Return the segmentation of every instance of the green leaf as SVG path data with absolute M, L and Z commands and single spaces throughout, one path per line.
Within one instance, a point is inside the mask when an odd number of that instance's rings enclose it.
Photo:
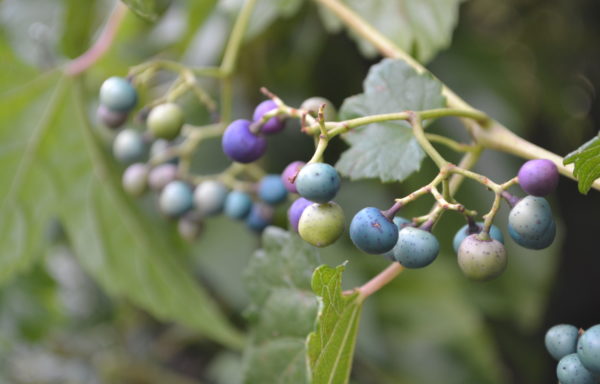
M 171 3 L 172 0 L 120 0 L 124 3 L 136 14 L 142 18 L 148 21 L 155 22 L 161 16 Z
M 569 154 L 564 159 L 564 164 L 574 164 L 574 169 L 573 174 L 578 181 L 578 186 L 580 193 L 587 194 L 595 180 L 600 177 L 600 134 L 586 143 L 576 150 Z
M 252 39 L 264 31 L 279 18 L 289 18 L 296 14 L 300 9 L 303 3 L 303 0 L 257 0 L 245 35 L 245 39 Z M 244 2 L 245 1 L 240 1 L 240 7 Z
M 366 21 L 404 50 L 421 62 L 428 62 L 440 50 L 449 46 L 452 37 L 452 33 L 458 19 L 459 6 L 462 0 L 376 0 L 369 1 L 357 0 L 343 0 L 344 3 Z M 322 6 L 320 14 L 326 27 L 332 32 L 336 32 L 342 27 L 336 16 Z M 373 45 L 354 32 L 349 28 L 350 35 L 358 42 L 360 50 L 367 56 L 375 56 L 378 52 Z
M 307 334 L 313 330 L 317 309 L 317 301 L 310 289 L 311 274 L 319 263 L 316 250 L 295 235 L 274 227 L 268 227 L 263 236 L 263 248 L 257 251 L 251 259 L 245 274 L 245 279 L 251 299 L 251 305 L 247 312 L 251 325 L 250 342 L 244 354 L 244 383 L 284 383 L 295 384 L 308 383 L 308 376 L 306 368 L 306 350 L 305 341 Z
M 336 166 L 340 173 L 353 179 L 370 178 L 378 178 L 384 182 L 401 181 L 420 169 L 420 165 L 425 155 L 415 138 L 409 124 L 404 121 L 392 121 L 394 122 L 376 123 L 355 129 L 343 135 L 344 139 L 351 147 L 342 154 Z M 340 114 L 343 119 L 347 119 L 377 114 L 400 112 L 407 110 L 423 110 L 444 107 L 446 103 L 441 91 L 443 85 L 430 75 L 418 73 L 402 60 L 386 59 L 371 67 L 363 85 L 364 93 L 346 99 L 341 108 Z
M 344 265 L 334 268 L 324 265 L 318 268 L 313 275 L 312 284 L 313 291 L 320 297 L 320 304 L 316 331 L 310 334 L 307 340 L 309 364 L 311 373 L 312 383 L 321 384 L 347 383 L 349 379 L 358 330 L 358 326 L 362 307 L 362 300 L 357 292 L 350 295 L 342 295 L 341 284 Z
M 98 26 L 94 19 L 97 9 L 97 0 L 89 0 L 85 1 L 77 0 L 66 0 L 65 3 L 66 10 L 63 21 L 64 30 L 62 34 L 61 42 L 61 46 L 63 53 L 72 58 L 81 54 L 87 49 L 90 44 L 90 39 L 93 29 Z

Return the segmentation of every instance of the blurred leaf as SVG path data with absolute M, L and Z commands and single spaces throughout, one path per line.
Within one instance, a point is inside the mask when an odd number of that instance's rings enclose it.
M 187 0 L 187 26 L 184 34 L 176 44 L 176 48 L 181 52 L 185 51 L 194 38 L 199 29 L 203 24 L 217 4 L 218 0 Z
M 65 0 L 65 6 L 66 10 L 62 24 L 64 27 L 61 40 L 61 46 L 63 53 L 67 56 L 72 58 L 78 56 L 86 50 L 90 43 L 90 39 L 92 32 L 92 28 L 97 24 L 93 21 L 96 13 L 97 0 L 89 0 L 85 1 L 77 0 Z
M 420 169 L 420 165 L 425 155 L 412 133 L 410 125 L 404 121 L 392 121 L 394 122 L 377 123 L 358 128 L 344 134 L 343 138 L 351 147 L 341 155 L 336 167 L 342 174 L 352 179 L 371 178 L 377 177 L 384 182 L 404 180 L 412 173 Z M 364 93 L 347 98 L 341 108 L 341 117 L 345 119 L 377 114 L 400 112 L 407 110 L 426 110 L 445 106 L 445 100 L 441 93 L 442 83 L 427 74 L 419 74 L 402 60 L 385 59 L 371 68 L 363 85 Z
M 142 18 L 148 21 L 155 22 L 161 16 L 171 3 L 172 0 L 120 0 L 124 3 L 136 14 Z
M 307 342 L 309 363 L 311 373 L 312 383 L 318 384 L 327 383 L 347 383 L 350 375 L 357 335 L 358 327 L 362 305 L 362 301 L 358 294 L 342 295 L 341 285 L 342 281 L 343 265 L 333 268 L 322 264 L 315 272 L 312 281 L 312 289 L 320 298 L 320 304 L 316 330 L 308 336 Z
M 280 18 L 287 18 L 291 17 L 299 11 L 303 3 L 303 0 L 257 0 L 252 13 L 248 28 L 245 34 L 245 39 L 252 39 L 267 29 L 275 21 Z M 244 1 L 239 1 L 239 9 L 243 5 Z
M 418 60 L 424 62 L 431 60 L 436 53 L 450 44 L 453 30 L 458 20 L 458 11 L 461 0 L 374 0 L 370 1 L 354 0 L 344 0 L 342 1 L 375 28 L 389 38 L 401 48 L 410 53 Z M 341 26 L 336 16 L 322 6 L 320 13 L 326 27 L 333 32 L 337 32 Z M 350 29 L 350 34 L 356 39 L 363 54 L 374 57 L 377 53 L 376 48 Z
M 590 140 L 575 151 L 567 155 L 564 159 L 564 164 L 574 164 L 574 168 L 573 175 L 577 178 L 579 191 L 583 194 L 587 194 L 591 188 L 594 181 L 600 177 L 600 135 Z
M 299 384 L 308 382 L 308 374 L 306 370 L 306 351 L 305 340 L 308 333 L 313 329 L 317 310 L 317 303 L 313 294 L 310 290 L 310 277 L 319 262 L 315 248 L 307 244 L 297 236 L 275 227 L 268 227 L 263 236 L 263 249 L 258 250 L 251 259 L 244 277 L 251 297 L 251 305 L 247 313 L 251 323 L 251 340 L 245 352 L 245 368 L 244 383 L 282 383 Z

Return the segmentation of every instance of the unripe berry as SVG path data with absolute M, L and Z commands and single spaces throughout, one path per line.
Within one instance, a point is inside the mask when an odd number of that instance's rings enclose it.
M 124 124 L 128 117 L 128 113 L 120 111 L 114 111 L 110 109 L 104 105 L 100 104 L 97 110 L 97 117 L 100 122 L 104 125 L 110 128 L 118 128 Z
M 271 174 L 263 177 L 259 183 L 258 188 L 258 195 L 260 199 L 269 204 L 274 205 L 281 203 L 287 199 L 288 192 L 279 174 Z
M 228 192 L 227 187 L 220 182 L 215 180 L 208 180 L 199 184 L 194 191 L 194 204 L 199 213 L 203 216 L 208 216 L 220 213 L 223 209 Z
M 150 112 L 146 120 L 147 128 L 154 138 L 161 138 L 169 140 L 173 139 L 178 136 L 184 123 L 184 115 L 180 106 L 174 103 L 166 103 L 155 106 Z
M 254 231 L 259 232 L 263 231 L 268 225 L 272 223 L 274 215 L 274 211 L 272 207 L 266 204 L 262 203 L 254 203 L 246 219 L 246 225 Z
M 193 206 L 193 196 L 191 187 L 189 185 L 182 181 L 175 180 L 166 185 L 160 194 L 159 203 L 159 207 L 162 213 L 170 217 L 178 217 L 190 210 Z
M 558 360 L 562 359 L 565 356 L 576 352 L 578 336 L 578 330 L 575 326 L 566 324 L 560 324 L 552 327 L 546 332 L 545 339 L 545 344 L 546 348 L 552 357 Z
M 284 121 L 278 116 L 274 116 L 265 122 L 261 127 L 260 132 L 267 134 L 272 134 L 277 133 L 284 129 L 285 125 Z M 269 99 L 262 102 L 255 108 L 253 115 L 253 121 L 256 122 L 260 120 L 263 116 L 265 114 L 269 112 L 278 108 L 275 102 Z
M 307 99 L 301 104 L 300 108 L 309 112 L 313 117 L 317 118 L 320 107 L 325 104 L 324 112 L 324 117 L 325 121 L 336 121 L 337 117 L 337 113 L 335 108 L 332 103 L 328 100 L 322 97 L 312 97 Z
M 309 200 L 320 203 L 326 203 L 335 197 L 340 187 L 341 181 L 338 172 L 330 165 L 326 163 L 309 163 L 303 167 L 298 174 L 295 182 L 298 193 L 303 197 Z
M 168 163 L 164 163 L 166 164 L 161 164 L 151 169 L 148 176 L 148 184 L 152 190 L 157 191 L 161 190 L 169 183 L 177 178 L 178 171 L 176 165 Z
M 556 166 L 552 161 L 545 159 L 537 159 L 533 160 L 530 160 L 522 165 L 518 173 L 518 179 L 521 187 L 527 194 L 535 196 L 546 196 L 555 190 L 558 184 L 559 178 L 559 174 Z
M 526 196 L 515 205 L 509 213 L 508 222 L 508 230 L 510 235 L 516 243 L 526 248 L 533 249 L 542 249 L 550 246 L 554 239 L 556 233 L 556 229 L 552 214 L 551 209 L 547 201 L 543 197 Z
M 507 263 L 507 259 L 504 245 L 495 239 L 485 240 L 481 240 L 476 233 L 466 237 L 462 242 L 458 250 L 458 264 L 464 275 L 470 279 L 478 281 L 486 281 L 494 278 L 498 276 L 506 269 Z
M 243 219 L 247 217 L 252 207 L 252 200 L 250 196 L 246 193 L 241 191 L 233 190 L 227 196 L 225 201 L 224 210 L 225 215 L 231 218 L 236 219 Z
M 296 232 L 298 232 L 298 224 L 301 216 L 305 208 L 314 203 L 301 197 L 294 201 L 291 205 L 288 210 L 288 218 L 291 228 Z
M 597 382 L 592 373 L 583 366 L 576 352 L 571 354 L 567 355 L 560 360 L 557 366 L 557 377 L 560 383 L 561 384 L 595 384 Z
M 203 223 L 200 217 L 197 213 L 192 211 L 186 214 L 179 219 L 177 228 L 179 233 L 182 238 L 188 242 L 192 242 L 198 238 L 202 232 L 203 228 Z
M 600 375 L 600 324 L 588 328 L 582 335 L 581 335 L 577 344 L 577 354 L 582 363 L 585 368 L 595 374 Z
M 135 89 L 128 80 L 120 77 L 111 77 L 104 81 L 100 89 L 99 99 L 101 104 L 114 111 L 127 112 L 134 108 L 137 102 L 137 93 Z
M 283 182 L 285 187 L 289 192 L 294 193 L 298 193 L 294 178 L 297 176 L 300 170 L 306 163 L 301 161 L 294 161 L 287 166 L 281 174 L 281 178 Z M 294 180 L 294 183 L 291 181 Z
M 395 246 L 398 239 L 398 228 L 390 219 L 386 218 L 379 209 L 372 207 L 367 207 L 358 212 L 353 218 L 350 227 L 350 237 L 356 247 L 367 253 L 374 254 L 381 254 L 390 250 Z
M 240 119 L 232 122 L 225 131 L 222 138 L 222 146 L 224 153 L 234 161 L 242 163 L 249 163 L 254 161 L 261 157 L 266 152 L 267 144 L 265 137 L 253 134 L 250 130 L 250 121 Z
M 439 252 L 439 243 L 436 237 L 428 231 L 418 228 L 408 226 L 403 228 L 399 232 L 397 242 L 393 249 L 394 259 L 407 268 L 421 268 L 433 263 Z
M 139 196 L 146 190 L 147 184 L 147 179 L 149 171 L 149 167 L 143 163 L 136 163 L 131 165 L 127 168 L 123 174 L 122 179 L 122 183 L 124 188 L 127 192 L 133 196 Z
M 118 133 L 113 143 L 113 153 L 116 159 L 123 163 L 128 164 L 142 160 L 146 152 L 146 148 L 144 140 L 141 134 L 134 130 L 126 129 Z
M 298 225 L 298 230 L 301 237 L 307 242 L 317 247 L 325 247 L 335 242 L 340 237 L 344 230 L 344 214 L 342 208 L 334 201 L 322 204 L 314 203 L 305 208 L 300 218 Z
M 453 247 L 455 252 L 458 252 L 458 249 L 463 240 L 470 234 L 476 234 L 480 233 L 483 229 L 484 222 L 478 222 L 476 223 L 478 230 L 475 232 L 470 232 L 470 228 L 467 224 L 460 228 L 455 235 L 453 241 Z M 493 225 L 490 228 L 489 234 L 491 238 L 496 240 L 503 244 L 504 244 L 504 237 L 501 230 L 497 226 Z

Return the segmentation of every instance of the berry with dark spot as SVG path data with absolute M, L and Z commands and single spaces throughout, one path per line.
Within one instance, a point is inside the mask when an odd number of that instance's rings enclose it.
M 526 196 L 515 205 L 510 211 L 508 219 L 508 230 L 510 235 L 514 241 L 525 248 L 534 249 L 542 249 L 551 245 L 555 237 L 556 229 L 551 209 L 547 201 L 543 197 Z
M 507 259 L 504 245 L 495 239 L 485 240 L 481 240 L 477 234 L 473 234 L 466 237 L 461 244 L 458 250 L 458 264 L 464 275 L 470 279 L 478 281 L 485 281 L 490 280 L 498 276 L 506 269 L 507 263 Z
M 298 230 L 302 239 L 311 244 L 317 247 L 325 247 L 335 242 L 340 237 L 344 230 L 344 214 L 342 209 L 335 201 L 321 204 L 314 203 L 306 207 L 301 214 L 298 224 Z
M 559 362 L 557 366 L 557 377 L 560 383 L 561 384 L 594 384 L 599 382 L 594 377 L 592 373 L 583 366 L 576 352 L 563 357 Z
M 582 363 L 585 368 L 595 374 L 600 375 L 600 323 L 599 325 L 595 325 L 586 330 L 580 337 L 577 346 L 577 354 Z
M 545 344 L 546 348 L 552 357 L 558 360 L 569 354 L 575 353 L 576 351 L 578 336 L 578 330 L 575 326 L 566 324 L 560 324 L 552 327 L 546 332 L 545 339 Z
M 412 224 L 412 221 L 402 217 L 398 216 L 397 216 L 393 218 L 393 223 L 398 227 L 398 231 L 399 231 L 404 227 Z M 393 250 L 392 248 L 391 250 L 384 253 L 382 253 L 382 255 L 391 261 L 395 261 Z
M 438 255 L 440 246 L 436 237 L 428 231 L 414 227 L 408 226 L 403 228 L 399 232 L 397 242 L 393 249 L 394 259 L 407 268 L 422 268 L 432 263 Z
M 249 163 L 254 161 L 261 157 L 266 152 L 267 146 L 266 138 L 260 135 L 253 134 L 250 130 L 251 121 L 240 119 L 232 122 L 226 129 L 222 138 L 222 146 L 224 153 L 234 161 L 242 163 Z
M 555 190 L 558 184 L 559 178 L 559 174 L 556 166 L 552 161 L 545 159 L 537 159 L 533 160 L 530 160 L 522 165 L 518 173 L 518 179 L 521 187 L 527 194 L 535 196 L 546 196 Z
M 378 209 L 373 207 L 365 207 L 354 216 L 350 225 L 350 237 L 356 247 L 365 252 L 371 254 L 382 254 L 394 248 L 398 239 L 398 227 Z
M 330 165 L 326 163 L 309 163 L 303 167 L 298 174 L 295 182 L 298 193 L 303 197 L 309 200 L 320 203 L 326 203 L 335 197 L 340 187 L 341 181 L 338 172 Z

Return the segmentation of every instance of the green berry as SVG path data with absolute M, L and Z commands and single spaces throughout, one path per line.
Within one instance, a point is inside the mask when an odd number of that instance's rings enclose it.
M 177 104 L 171 103 L 159 104 L 151 110 L 149 114 L 146 122 L 148 129 L 153 136 L 157 138 L 161 138 L 169 140 L 173 139 L 178 136 L 184 123 L 184 115 L 182 109 Z
M 333 243 L 340 237 L 344 230 L 344 214 L 342 208 L 335 202 L 320 204 L 316 203 L 308 206 L 303 211 L 298 224 L 298 230 L 301 237 L 307 242 L 317 247 L 324 247 Z
M 480 281 L 486 281 L 494 278 L 500 275 L 505 269 L 507 265 L 507 259 L 504 245 L 495 239 L 485 240 L 481 240 L 476 233 L 466 237 L 462 242 L 458 250 L 458 264 L 465 276 L 473 280 Z

